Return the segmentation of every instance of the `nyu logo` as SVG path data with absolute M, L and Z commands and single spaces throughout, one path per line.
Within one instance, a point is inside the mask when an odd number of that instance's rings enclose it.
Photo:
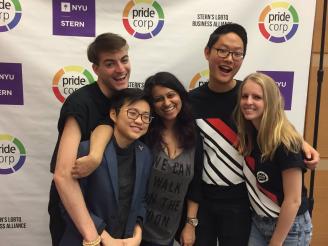
M 14 137 L 8 134 L 0 134 L 0 174 L 9 174 L 13 173 L 17 171 L 22 167 L 25 162 L 26 158 L 26 151 L 21 141 Z
M 209 76 L 209 70 L 207 69 L 198 73 L 194 76 L 189 84 L 189 90 L 191 90 L 204 84 L 208 82 Z
M 164 23 L 164 13 L 162 8 L 156 1 L 142 0 L 135 1 L 131 0 L 124 9 L 123 14 L 123 24 L 125 28 L 128 33 L 136 38 L 141 39 L 149 39 L 155 36 L 160 32 L 163 27 Z
M 61 5 L 61 11 L 64 12 L 82 11 L 86 12 L 88 8 L 88 6 L 86 5 L 74 5 L 69 2 L 62 2 Z
M 0 80 L 7 80 L 8 81 L 9 80 L 13 81 L 15 79 L 15 75 L 13 74 L 0 74 Z
M 266 6 L 262 11 L 259 18 L 259 29 L 263 36 L 268 40 L 275 43 L 280 43 L 285 42 L 290 39 L 294 36 L 298 28 L 299 24 L 299 18 L 296 9 L 290 4 L 286 2 L 276 2 Z
M 293 71 L 257 71 L 263 73 L 271 77 L 276 83 L 280 90 L 282 96 L 284 100 L 284 110 L 291 110 L 292 104 L 293 91 L 294 73 Z
M 0 32 L 4 32 L 9 31 L 9 30 L 14 28 L 19 22 L 21 18 L 22 12 L 21 6 L 19 1 L 17 0 L 0 0 Z
M 85 85 L 90 84 L 94 82 L 94 80 L 90 72 L 82 67 L 80 66 L 66 66 L 58 71 L 55 75 L 53 79 L 53 84 L 52 88 L 55 95 L 58 100 L 63 103 L 67 97 L 71 94 L 76 90 L 84 86 Z
M 60 0 L 52 0 L 53 4 L 53 35 L 74 36 L 80 36 L 95 37 L 95 0 L 66 0 L 63 2 Z
M 0 106 L 1 104 L 12 105 L 23 105 L 24 103 L 23 92 L 22 69 L 22 65 L 17 63 L 0 63 Z

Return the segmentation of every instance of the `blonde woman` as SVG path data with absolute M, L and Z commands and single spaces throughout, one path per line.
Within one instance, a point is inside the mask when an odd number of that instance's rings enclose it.
M 235 117 L 238 130 L 239 143 L 237 144 L 240 151 L 246 158 L 246 163 L 244 170 L 250 199 L 253 210 L 252 223 L 249 245 L 255 246 L 262 245 L 309 245 L 312 229 L 311 219 L 308 211 L 306 199 L 306 190 L 304 186 L 304 176 L 305 166 L 302 155 L 302 149 L 303 139 L 288 120 L 284 112 L 284 103 L 278 87 L 272 78 L 261 73 L 253 73 L 246 77 L 240 88 L 238 102 L 235 112 Z

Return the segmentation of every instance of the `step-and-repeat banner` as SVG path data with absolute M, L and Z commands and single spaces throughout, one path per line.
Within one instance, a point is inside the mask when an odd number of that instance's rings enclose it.
M 231 22 L 240 23 L 247 29 L 249 41 L 247 53 L 237 78 L 242 79 L 248 74 L 255 71 L 262 71 L 273 77 L 279 86 L 286 102 L 286 112 L 299 131 L 303 132 L 312 37 L 315 11 L 315 1 L 292 0 L 288 1 L 226 0 L 215 1 L 211 0 L 118 0 L 0 0 L 0 245 L 26 246 L 33 245 L 50 245 L 47 208 L 49 187 L 52 176 L 49 171 L 50 158 L 57 138 L 56 124 L 61 106 L 66 97 L 78 88 L 94 81 L 96 77 L 86 56 L 86 48 L 96 35 L 105 32 L 118 33 L 129 41 L 132 72 L 129 86 L 143 88 L 145 78 L 159 71 L 168 71 L 174 73 L 184 84 L 186 88 L 191 89 L 200 85 L 207 81 L 209 72 L 203 51 L 211 32 L 220 25 Z

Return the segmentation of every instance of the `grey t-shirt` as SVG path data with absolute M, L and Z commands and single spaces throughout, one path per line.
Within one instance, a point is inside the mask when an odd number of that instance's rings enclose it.
M 169 243 L 173 238 L 179 225 L 185 197 L 187 193 L 189 184 L 193 178 L 194 172 L 194 161 L 195 149 L 188 150 L 185 150 L 174 159 L 170 159 L 166 153 L 162 150 L 154 153 L 154 162 L 149 181 L 148 191 L 146 196 L 147 208 L 146 219 L 143 230 L 143 240 L 164 245 Z

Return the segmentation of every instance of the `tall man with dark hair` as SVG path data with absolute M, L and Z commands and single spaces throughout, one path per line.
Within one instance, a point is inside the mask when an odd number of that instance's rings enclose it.
M 229 23 L 218 27 L 210 36 L 204 51 L 209 67 L 209 82 L 191 91 L 190 96 L 197 124 L 204 138 L 204 166 L 202 174 L 203 201 L 199 204 L 198 217 L 199 222 L 196 228 L 196 246 L 216 246 L 218 240 L 220 246 L 244 246 L 248 244 L 251 221 L 250 212 L 250 207 L 243 172 L 243 158 L 234 146 L 236 139 L 236 127 L 231 116 L 236 104 L 237 92 L 241 82 L 234 78 L 241 66 L 246 53 L 247 43 L 247 32 L 240 24 Z M 313 159 L 308 164 L 314 166 L 319 160 L 319 155 L 312 147 L 305 143 L 304 147 L 305 155 Z M 197 219 L 195 214 L 193 219 Z
M 246 53 L 247 41 L 247 35 L 245 29 L 237 24 L 227 24 L 216 29 L 210 36 L 204 52 L 209 65 L 209 83 L 190 91 L 190 96 L 197 124 L 204 138 L 204 166 L 202 177 L 203 200 L 199 205 L 198 215 L 199 223 L 196 229 L 196 245 L 215 246 L 218 239 L 220 246 L 232 245 L 236 246 L 247 245 L 251 223 L 248 197 L 242 170 L 243 158 L 233 146 L 235 131 L 235 125 L 231 116 L 236 103 L 238 88 L 241 82 L 234 79 L 242 64 L 243 58 Z
M 110 33 L 105 33 L 96 37 L 94 41 L 89 45 L 87 53 L 89 61 L 92 63 L 92 67 L 98 78 L 95 83 L 82 87 L 67 98 L 62 107 L 58 123 L 58 129 L 59 133 L 57 142 L 51 162 L 51 172 L 55 173 L 56 187 L 54 182 L 51 184 L 50 197 L 48 208 L 50 216 L 50 229 L 53 245 L 58 245 L 65 228 L 65 224 L 60 215 L 58 189 L 61 195 L 60 197 L 66 209 L 70 214 L 71 218 L 77 226 L 82 235 L 85 240 L 90 241 L 94 240 L 98 235 L 96 228 L 89 214 L 84 201 L 78 181 L 72 177 L 71 172 L 77 156 L 78 147 L 80 142 L 89 139 L 91 132 L 103 118 L 107 117 L 110 106 L 110 99 L 114 91 L 127 88 L 130 74 L 130 63 L 128 53 L 128 45 L 125 39 L 116 34 Z M 99 145 L 104 148 L 106 144 Z

